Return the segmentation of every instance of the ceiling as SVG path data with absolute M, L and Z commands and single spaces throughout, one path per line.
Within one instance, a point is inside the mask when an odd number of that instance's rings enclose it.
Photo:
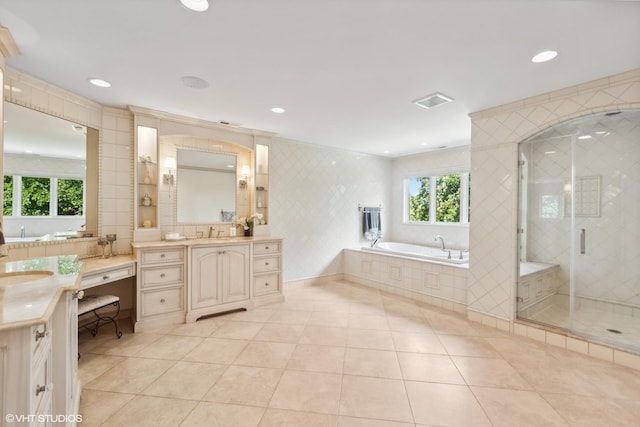
M 211 0 L 208 11 L 200 13 L 187 10 L 176 0 L 1 0 L 0 25 L 9 28 L 22 53 L 7 60 L 7 65 L 105 105 L 120 107 L 134 105 L 212 121 L 225 121 L 245 127 L 274 132 L 284 138 L 392 157 L 469 144 L 470 134 L 468 113 L 640 67 L 640 1 L 453 0 Z M 454 98 L 454 102 L 427 110 L 414 105 L 412 101 L 437 91 Z M 536 65 L 529 60 L 535 53 L 551 49 L 560 53 L 553 61 Z M 205 89 L 188 88 L 181 81 L 182 76 L 196 76 L 209 82 Z M 111 88 L 96 88 L 87 82 L 94 76 L 111 82 Z M 281 114 L 270 112 L 276 106 L 287 110 Z

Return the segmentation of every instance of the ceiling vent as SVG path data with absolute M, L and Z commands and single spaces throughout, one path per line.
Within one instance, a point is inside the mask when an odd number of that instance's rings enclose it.
M 429 109 L 446 103 L 452 102 L 454 99 L 439 92 L 437 92 L 427 96 L 413 101 L 413 103 L 423 108 Z

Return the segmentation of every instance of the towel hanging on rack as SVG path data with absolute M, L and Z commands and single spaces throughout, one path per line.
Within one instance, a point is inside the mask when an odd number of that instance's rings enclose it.
M 364 207 L 363 210 L 363 219 L 362 217 L 363 233 L 364 237 L 368 240 L 374 240 L 381 237 L 381 207 Z

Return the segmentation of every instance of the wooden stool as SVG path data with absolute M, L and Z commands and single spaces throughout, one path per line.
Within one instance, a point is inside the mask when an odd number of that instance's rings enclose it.
M 82 326 L 89 331 L 95 337 L 101 324 L 110 322 L 114 325 L 117 339 L 121 338 L 122 334 L 119 330 L 116 322 L 116 318 L 120 311 L 119 297 L 112 295 L 91 295 L 82 297 L 78 302 L 78 317 L 91 313 L 95 314 L 96 319 Z M 102 315 L 97 311 L 110 305 L 117 307 L 117 312 L 111 316 Z

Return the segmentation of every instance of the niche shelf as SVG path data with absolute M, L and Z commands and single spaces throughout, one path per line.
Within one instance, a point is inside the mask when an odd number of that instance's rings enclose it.
M 136 166 L 135 176 L 136 176 L 135 196 L 137 201 L 136 206 L 136 234 L 144 233 L 147 230 L 157 229 L 158 218 L 158 130 L 155 128 L 137 125 L 136 130 L 136 142 L 135 146 Z M 147 196 L 151 199 L 148 204 L 142 200 Z

